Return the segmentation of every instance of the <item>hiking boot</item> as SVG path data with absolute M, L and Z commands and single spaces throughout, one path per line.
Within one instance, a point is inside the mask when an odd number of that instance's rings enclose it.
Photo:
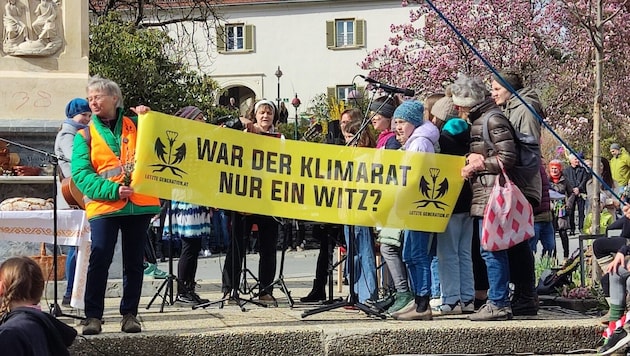
M 469 300 L 471 301 L 464 302 L 460 301 L 460 303 L 461 309 L 463 314 L 470 314 L 474 313 L 475 309 L 474 300 Z
M 307 296 L 300 298 L 300 302 L 307 303 L 320 302 L 326 300 L 325 281 L 323 280 L 314 279 L 313 283 L 313 287 Z
M 83 326 L 82 334 L 85 335 L 96 335 L 101 333 L 102 329 L 102 323 L 100 319 L 96 318 L 87 318 L 82 322 Z
M 437 316 L 442 315 L 455 315 L 462 314 L 462 309 L 459 303 L 460 302 L 457 302 L 453 304 L 448 304 L 448 303 L 440 305 L 440 306 L 432 308 L 432 314 Z
M 604 345 L 598 349 L 598 353 L 602 355 L 609 355 L 622 348 L 626 346 L 630 341 L 630 335 L 627 331 L 625 326 L 615 329 L 614 333 L 609 337 Z
M 397 314 L 394 318 L 397 320 L 407 321 L 416 320 L 432 320 L 432 309 L 429 303 L 429 296 L 416 296 L 414 299 L 414 308 L 404 313 Z
M 137 333 L 141 332 L 141 327 L 140 323 L 136 317 L 132 314 L 125 314 L 121 322 L 121 331 L 125 332 L 126 333 Z
M 508 320 L 512 319 L 512 314 L 511 310 L 509 306 L 501 307 L 496 306 L 491 302 L 489 301 L 481 307 L 478 311 L 473 314 L 469 315 L 469 320 L 474 321 L 499 321 Z
M 408 292 L 397 292 L 395 295 L 395 300 L 393 304 L 387 309 L 387 314 L 392 314 L 400 310 L 406 306 L 412 301 L 413 301 L 415 297 L 413 293 L 410 291 L 406 291 Z

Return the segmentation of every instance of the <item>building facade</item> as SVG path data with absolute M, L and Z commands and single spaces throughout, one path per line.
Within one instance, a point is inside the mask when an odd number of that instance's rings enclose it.
M 365 80 L 358 76 L 368 74 L 359 68 L 359 64 L 369 52 L 386 44 L 391 35 L 390 25 L 408 22 L 410 9 L 401 6 L 401 1 L 341 0 L 250 1 L 238 0 L 226 0 L 219 8 L 223 18 L 215 28 L 215 36 L 211 55 L 212 61 L 207 67 L 201 66 L 200 70 L 210 75 L 226 92 L 219 100 L 219 104 L 228 105 L 230 98 L 234 98 L 243 113 L 248 108 L 253 100 L 264 98 L 275 101 L 279 99 L 285 102 L 292 118 L 296 113 L 291 107 L 291 100 L 297 95 L 302 103 L 298 110 L 304 112 L 313 98 L 320 94 L 332 95 L 343 101 L 353 88 L 366 86 Z

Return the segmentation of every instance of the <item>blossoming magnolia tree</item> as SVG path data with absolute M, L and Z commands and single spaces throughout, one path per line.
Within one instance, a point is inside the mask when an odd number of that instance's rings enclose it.
M 625 135 L 619 128 L 628 123 L 630 111 L 627 95 L 630 91 L 630 53 L 627 49 L 630 43 L 630 11 L 627 0 L 565 0 L 561 1 L 535 0 L 526 1 L 496 0 L 463 1 L 455 0 L 434 0 L 433 4 L 496 69 L 510 68 L 522 71 L 526 84 L 538 89 L 547 109 L 547 122 L 577 150 L 590 150 L 591 146 L 584 138 L 592 135 L 592 125 L 584 125 L 584 121 L 591 119 L 596 89 L 594 72 L 595 50 L 592 28 L 601 28 L 603 34 L 600 41 L 603 54 L 601 109 L 604 120 L 603 137 L 614 135 L 617 141 L 626 142 Z M 409 24 L 391 24 L 392 36 L 386 45 L 368 54 L 360 66 L 370 71 L 370 77 L 399 86 L 415 89 L 420 95 L 443 90 L 445 84 L 453 81 L 460 72 L 484 78 L 490 78 L 490 71 L 484 65 L 424 0 L 409 2 L 410 18 Z M 593 8 L 597 3 L 602 3 L 602 17 L 607 20 L 598 25 Z

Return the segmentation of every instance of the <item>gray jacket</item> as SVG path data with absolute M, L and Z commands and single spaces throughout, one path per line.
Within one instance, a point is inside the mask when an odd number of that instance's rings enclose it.
M 79 129 L 79 126 L 71 124 L 66 120 L 62 125 L 60 130 L 57 135 L 55 140 L 54 149 L 55 154 L 59 157 L 58 165 L 59 169 L 59 174 L 65 177 L 69 177 L 72 175 L 70 162 L 72 157 L 72 154 L 74 138 Z
M 541 129 L 541 123 L 534 115 L 516 96 L 513 95 L 502 108 L 503 112 L 511 123 L 515 130 L 534 137 L 540 143 Z M 527 185 L 519 187 L 533 206 L 539 205 L 542 198 L 542 178 L 538 173 Z M 544 117 L 544 111 L 539 98 L 535 91 L 528 86 L 517 91 L 518 95 L 534 109 L 542 119 Z

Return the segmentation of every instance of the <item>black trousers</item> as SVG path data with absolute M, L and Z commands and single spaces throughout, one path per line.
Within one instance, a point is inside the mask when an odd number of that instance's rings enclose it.
M 531 292 L 534 290 L 535 282 L 534 256 L 529 245 L 529 241 L 524 241 L 507 249 L 509 262 L 510 280 L 515 286 L 515 290 L 527 292 Z
M 231 222 L 231 238 L 225 261 L 222 278 L 222 290 L 225 295 L 231 292 L 234 288 L 238 288 L 241 274 L 243 261 L 246 255 L 245 240 L 250 231 L 253 224 L 257 224 L 259 235 L 259 251 L 260 259 L 258 271 L 258 276 L 260 284 L 260 295 L 272 294 L 273 288 L 272 284 L 274 280 L 276 272 L 276 255 L 279 232 L 279 224 L 273 217 L 258 215 L 245 215 L 235 212 L 230 212 L 229 215 Z
M 178 277 L 180 284 L 178 287 L 178 293 L 181 294 L 186 293 L 188 289 L 194 286 L 195 279 L 198 263 L 198 258 L 201 248 L 202 238 L 181 238 L 181 252 L 178 264 Z

